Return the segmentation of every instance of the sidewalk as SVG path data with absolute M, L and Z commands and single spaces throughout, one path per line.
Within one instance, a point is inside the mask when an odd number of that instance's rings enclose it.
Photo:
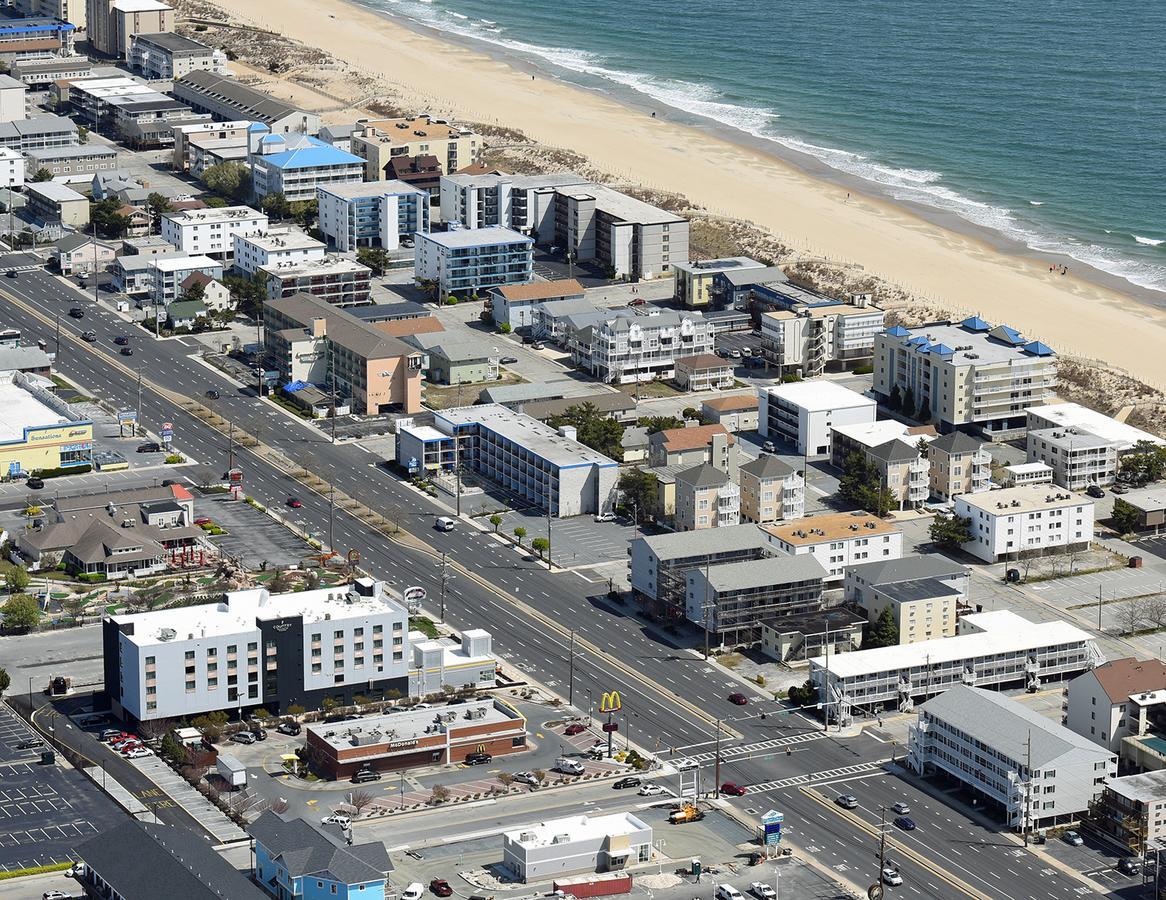
M 132 760 L 132 763 L 160 788 L 158 803 L 167 803 L 166 796 L 185 810 L 221 844 L 248 839 L 247 833 L 232 821 L 217 807 L 193 788 L 156 755 Z

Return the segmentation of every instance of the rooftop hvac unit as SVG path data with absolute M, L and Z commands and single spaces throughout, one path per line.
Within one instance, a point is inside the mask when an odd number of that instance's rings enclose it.
M 858 531 L 860 526 L 856 524 L 852 524 L 848 526 L 851 531 Z
M 165 642 L 172 641 L 176 636 L 176 630 L 172 628 L 162 628 L 159 632 L 159 640 Z
M 570 840 L 570 834 L 558 834 L 553 837 L 552 842 L 554 844 L 559 844 L 568 843 Z
M 869 529 L 873 529 L 877 527 L 875 522 L 866 522 L 865 527 Z

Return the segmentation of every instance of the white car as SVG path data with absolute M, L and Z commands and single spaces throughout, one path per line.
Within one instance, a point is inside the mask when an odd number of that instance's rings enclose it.
M 614 522 L 618 519 L 615 514 L 611 512 L 603 512 L 598 514 L 594 517 L 594 521 L 598 523 Z
M 760 882 L 755 882 L 750 885 L 751 893 L 760 900 L 775 900 L 777 895 L 775 890 L 771 885 Z
M 889 866 L 882 869 L 882 881 L 886 884 L 892 886 L 898 886 L 903 884 L 903 878 L 897 869 Z
M 153 751 L 145 747 L 137 747 L 128 751 L 124 754 L 127 759 L 133 759 L 154 756 Z
M 640 796 L 655 796 L 665 794 L 666 792 L 665 788 L 657 784 L 648 783 L 643 785 L 638 792 Z
M 322 820 L 322 824 L 327 825 L 333 824 L 339 826 L 345 830 L 349 829 L 351 825 L 351 820 L 349 816 L 341 814 L 333 814 L 326 817 Z
M 896 802 L 891 809 L 898 815 L 905 815 L 910 813 L 910 807 L 904 802 Z
M 421 900 L 424 893 L 424 887 L 419 881 L 411 884 L 401 892 L 401 900 Z
M 523 771 L 515 773 L 512 777 L 515 782 L 534 786 L 538 786 L 538 780 L 532 773 Z

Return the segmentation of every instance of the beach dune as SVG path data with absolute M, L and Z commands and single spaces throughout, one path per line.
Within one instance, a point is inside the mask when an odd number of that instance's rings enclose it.
M 341 0 L 249 0 L 242 8 L 217 2 L 228 13 L 320 49 L 393 84 L 416 110 L 446 111 L 465 120 L 491 122 L 521 130 L 535 140 L 585 155 L 600 169 L 645 186 L 680 193 L 699 206 L 756 222 L 793 248 L 836 261 L 852 263 L 956 313 L 976 312 L 992 321 L 1007 323 L 1065 353 L 1101 359 L 1155 386 L 1166 384 L 1166 314 L 1144 299 L 1075 274 L 1071 260 L 1069 275 L 1050 271 L 1051 262 L 1028 254 L 1006 252 L 976 237 L 930 223 L 907 208 L 810 176 L 791 164 L 751 147 L 623 105 L 608 97 L 525 71 L 463 45 L 448 43 Z

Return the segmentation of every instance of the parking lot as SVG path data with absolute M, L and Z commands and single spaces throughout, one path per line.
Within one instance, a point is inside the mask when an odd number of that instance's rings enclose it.
M 38 759 L 41 747 L 40 738 L 29 729 L 26 723 L 5 706 L 0 706 L 0 763 L 9 763 L 18 761 Z M 38 746 L 31 748 L 20 745 L 36 741 Z
M 209 537 L 223 553 L 243 560 L 247 566 L 256 567 L 265 560 L 269 568 L 284 568 L 302 563 L 305 556 L 313 551 L 310 547 L 269 516 L 245 503 L 232 500 L 222 494 L 201 496 L 196 501 L 196 516 L 209 516 L 213 522 L 227 530 L 228 534 Z
M 551 526 L 551 551 L 555 565 L 571 568 L 597 565 L 626 559 L 627 547 L 635 531 L 634 526 L 611 522 L 596 523 L 591 514 L 564 519 L 554 519 Z M 547 536 L 547 518 L 534 511 L 512 511 L 502 513 L 503 521 L 498 531 L 512 537 L 515 528 L 524 527 L 527 533 L 523 543 L 529 548 L 530 539 Z
M 72 849 L 95 834 L 115 824 L 122 814 L 115 805 L 78 771 L 53 765 L 47 766 L 29 763 L 0 764 L 0 870 L 10 870 L 59 863 L 73 858 Z

